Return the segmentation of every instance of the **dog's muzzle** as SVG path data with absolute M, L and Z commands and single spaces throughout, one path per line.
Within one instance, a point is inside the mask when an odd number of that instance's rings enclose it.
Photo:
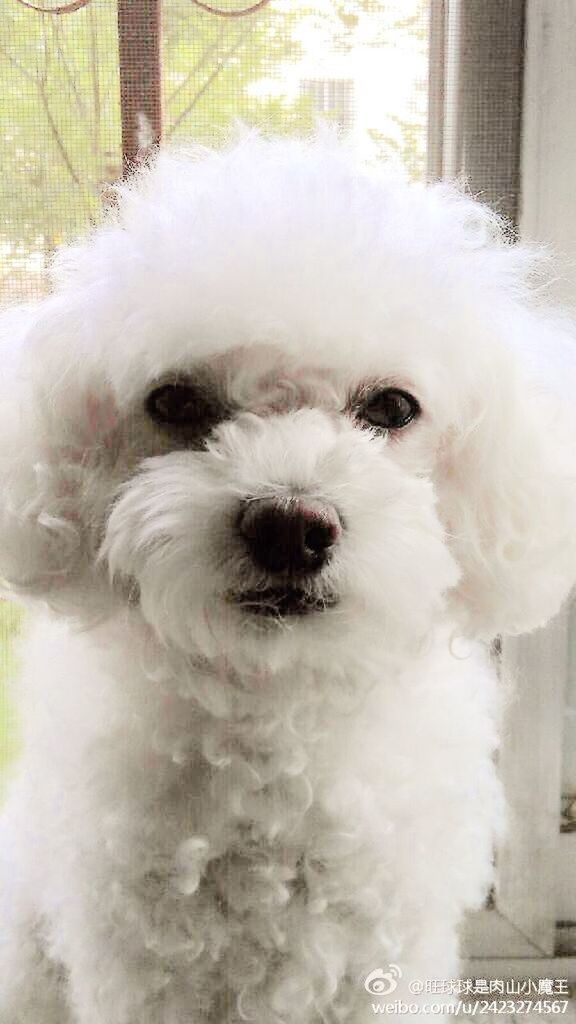
M 268 498 L 247 500 L 242 507 L 237 520 L 237 530 L 256 568 L 265 574 L 271 585 L 265 589 L 246 591 L 239 595 L 238 602 L 248 611 L 255 614 L 279 617 L 305 614 L 323 609 L 335 603 L 335 597 L 323 595 L 314 584 L 314 579 L 326 565 L 342 535 L 342 521 L 332 506 L 318 500 L 295 497 L 290 499 Z

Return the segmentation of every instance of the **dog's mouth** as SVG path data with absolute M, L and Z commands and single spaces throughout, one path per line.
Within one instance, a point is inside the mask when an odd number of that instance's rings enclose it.
M 230 599 L 248 614 L 264 618 L 281 619 L 287 617 L 304 616 L 325 611 L 337 604 L 339 598 L 334 594 L 318 594 L 310 593 L 299 587 L 289 585 L 284 587 L 273 587 L 262 590 L 248 590 L 232 595 Z

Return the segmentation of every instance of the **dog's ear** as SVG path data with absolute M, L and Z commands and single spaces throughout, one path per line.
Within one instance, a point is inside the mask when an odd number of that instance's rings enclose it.
M 480 384 L 466 422 L 447 443 L 438 481 L 441 505 L 452 547 L 462 571 L 462 580 L 454 595 L 455 608 L 468 633 L 489 638 L 499 633 L 517 634 L 542 625 L 557 612 L 576 581 L 576 340 L 568 327 L 543 314 L 523 312 L 518 327 L 522 336 L 520 343 L 507 343 L 491 364 L 489 376 Z
M 56 460 L 50 455 L 49 424 L 43 421 L 42 410 L 38 407 L 37 372 L 29 346 L 29 339 L 42 315 L 42 303 L 5 311 L 0 318 L 0 575 L 11 591 L 21 595 L 46 595 L 56 586 L 63 573 L 70 567 L 70 554 L 75 530 L 65 510 L 65 502 L 56 480 Z
M 48 299 L 35 304 L 13 309 L 0 315 L 0 580 L 12 593 L 46 599 L 56 606 L 65 606 L 67 589 L 81 578 L 88 564 L 83 508 L 91 498 L 86 492 L 86 455 L 90 445 L 81 435 L 91 417 L 98 416 L 98 410 L 91 409 L 84 389 L 85 424 L 81 426 L 79 412 L 79 367 L 82 361 L 65 335 L 70 327 L 57 302 Z

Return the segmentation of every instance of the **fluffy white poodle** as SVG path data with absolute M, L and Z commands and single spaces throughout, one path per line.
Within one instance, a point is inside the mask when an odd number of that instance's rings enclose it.
M 59 253 L 52 296 L 4 318 L 0 558 L 8 590 L 33 608 L 19 687 L 24 747 L 4 812 L 1 839 L 0 1022 L 10 1024 L 368 1024 L 380 997 L 428 1008 L 442 1000 L 425 982 L 458 977 L 457 932 L 464 910 L 481 904 L 491 880 L 494 842 L 505 816 L 494 760 L 498 728 L 498 683 L 484 643 L 497 633 L 533 629 L 555 614 L 576 576 L 576 433 L 560 384 L 571 341 L 563 322 L 535 300 L 532 255 L 505 242 L 491 213 L 454 189 L 407 184 L 390 172 L 362 170 L 336 142 L 265 141 L 247 136 L 223 152 L 167 152 L 120 190 L 117 211 L 88 241 Z

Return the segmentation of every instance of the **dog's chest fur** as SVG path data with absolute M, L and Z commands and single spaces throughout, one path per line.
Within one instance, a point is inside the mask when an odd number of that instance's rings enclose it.
M 317 1022 L 321 1008 L 330 1006 L 331 1020 L 363 1021 L 370 1008 L 362 980 L 377 966 L 400 961 L 408 978 L 418 967 L 418 936 L 423 914 L 431 915 L 431 901 L 443 907 L 442 926 L 449 930 L 463 903 L 477 902 L 488 879 L 497 787 L 491 760 L 494 739 L 492 679 L 483 663 L 458 664 L 443 650 L 419 659 L 419 672 L 392 676 L 375 664 L 371 678 L 335 670 L 332 679 L 301 667 L 242 681 L 224 666 L 183 671 L 176 677 L 161 659 L 143 675 L 138 665 L 124 663 L 122 686 L 117 685 L 122 660 L 98 658 L 86 671 L 93 652 L 81 637 L 66 637 L 68 667 L 74 649 L 83 666 L 76 714 L 68 701 L 69 742 L 37 753 L 45 777 L 34 782 L 43 794 L 40 827 L 50 833 L 54 810 L 70 825 L 55 831 L 49 864 L 59 866 L 50 886 L 62 895 L 48 915 L 52 949 L 67 964 L 99 954 L 102 970 L 86 999 L 101 1007 L 105 1024 L 124 1024 L 123 1007 L 137 1000 L 140 1024 L 189 1021 L 189 1006 L 200 1007 L 199 1021 L 222 1024 L 248 1018 L 269 1022 Z M 58 639 L 49 671 L 57 671 Z M 433 810 L 443 805 L 442 828 Z

